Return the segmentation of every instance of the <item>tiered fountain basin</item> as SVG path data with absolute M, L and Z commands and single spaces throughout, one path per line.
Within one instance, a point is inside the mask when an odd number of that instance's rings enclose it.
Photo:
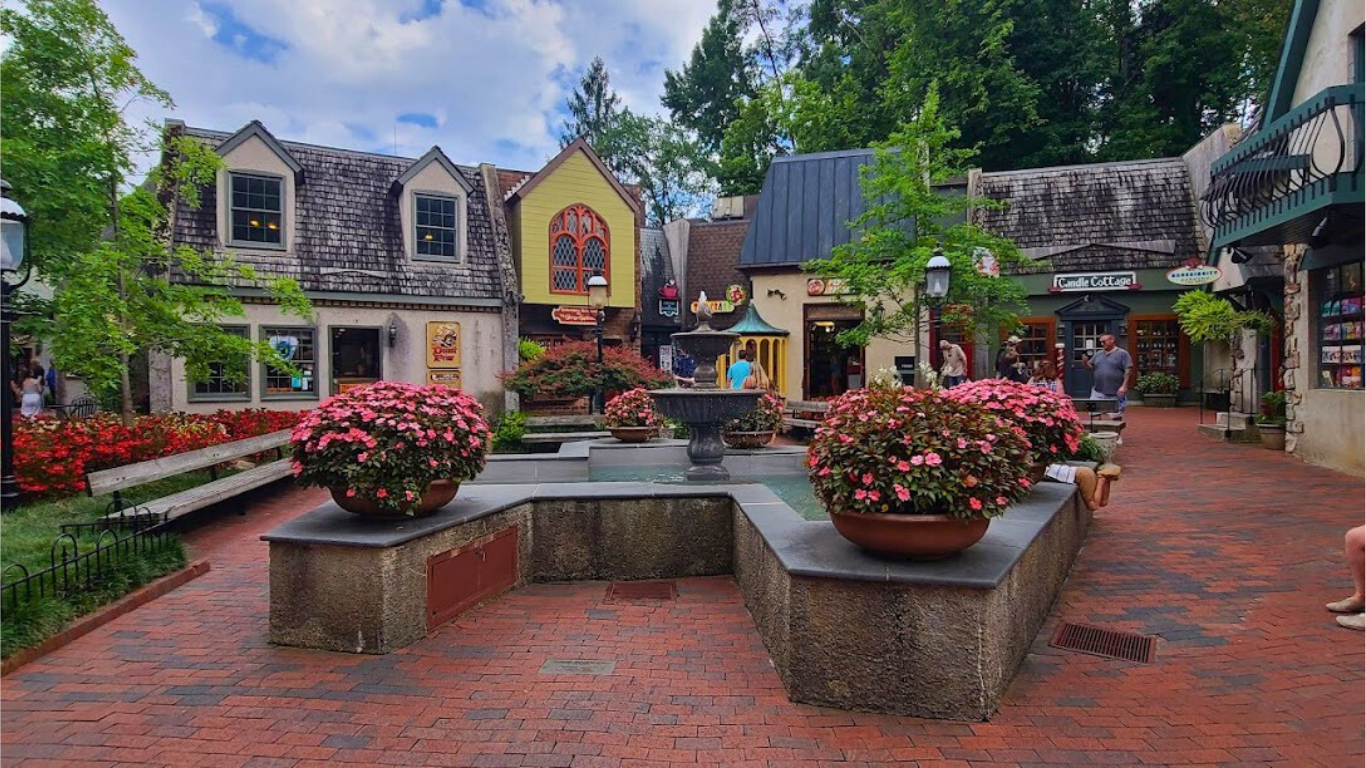
M 505 591 L 535 582 L 650 579 L 732 574 L 790 697 L 793 701 L 847 709 L 965 720 L 985 719 L 994 711 L 1044 621 L 1092 521 L 1071 485 L 1044 484 L 992 525 L 981 542 L 959 555 L 933 562 L 890 560 L 863 551 L 841 537 L 828 520 L 807 520 L 770 488 L 756 484 L 629 482 L 545 482 L 524 474 L 518 483 L 466 483 L 453 502 L 429 517 L 394 522 L 361 519 L 327 503 L 270 531 L 270 639 L 277 644 L 334 651 L 384 654 L 421 640 L 436 627 Z M 728 455 L 725 463 L 738 474 L 800 465 L 800 451 L 769 449 Z M 584 456 L 540 457 L 545 474 L 589 466 L 589 457 L 615 459 L 643 449 L 583 448 Z M 673 451 L 682 472 L 684 446 L 677 442 L 650 450 Z M 492 462 L 491 472 L 501 464 L 532 470 L 534 462 Z M 631 464 L 608 461 L 603 467 L 622 468 Z

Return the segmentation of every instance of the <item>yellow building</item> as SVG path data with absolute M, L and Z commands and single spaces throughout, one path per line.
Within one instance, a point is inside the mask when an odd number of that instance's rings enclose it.
M 641 210 L 638 198 L 613 175 L 582 137 L 567 146 L 541 170 L 532 175 L 501 171 L 499 180 L 505 184 L 506 211 L 521 294 L 520 325 L 522 335 L 551 345 L 568 339 L 589 338 L 596 321 L 588 306 L 587 280 L 598 272 L 608 280 L 609 294 L 604 337 L 609 344 L 637 344 L 639 331 L 640 281 L 638 238 Z

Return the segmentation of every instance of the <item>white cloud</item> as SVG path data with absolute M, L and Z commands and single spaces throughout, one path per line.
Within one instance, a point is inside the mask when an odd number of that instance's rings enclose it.
M 567 93 L 565 72 L 579 73 L 595 55 L 604 57 L 623 101 L 634 110 L 658 113 L 664 68 L 683 62 L 715 7 L 713 0 L 445 0 L 440 14 L 411 20 L 427 3 L 411 0 L 160 0 L 158 13 L 148 13 L 147 0 L 105 0 L 106 11 L 138 54 L 143 71 L 177 100 L 173 114 L 145 114 L 159 121 L 171 115 L 197 126 L 231 131 L 256 118 L 281 138 L 368 150 L 392 151 L 396 139 L 400 154 L 415 156 L 437 143 L 458 163 L 495 162 L 509 167 L 534 168 L 555 151 L 559 109 Z M 436 128 L 397 120 L 403 114 L 433 115 Z

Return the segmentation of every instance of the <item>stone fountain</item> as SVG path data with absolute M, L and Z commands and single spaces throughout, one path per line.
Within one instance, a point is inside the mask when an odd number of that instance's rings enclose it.
M 692 331 L 671 334 L 674 345 L 697 361 L 694 388 L 688 389 L 652 390 L 650 394 L 664 415 L 688 425 L 691 435 L 687 453 L 692 463 L 686 473 L 688 481 L 724 481 L 730 479 L 729 471 L 721 464 L 726 450 L 721 437 L 722 425 L 747 413 L 754 407 L 761 394 L 758 390 L 724 390 L 718 387 L 715 360 L 729 350 L 739 335 L 733 332 L 713 330 L 709 324 L 712 314 L 703 292 L 699 297 L 697 314 L 698 326 Z

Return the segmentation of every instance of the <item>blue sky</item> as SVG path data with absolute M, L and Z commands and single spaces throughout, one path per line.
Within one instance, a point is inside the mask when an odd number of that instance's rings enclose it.
M 658 113 L 664 68 L 681 66 L 715 8 L 715 0 L 157 0 L 102 0 L 107 13 L 139 55 L 139 65 L 153 81 L 170 92 L 177 106 L 171 111 L 141 109 L 136 116 L 159 121 L 174 116 L 192 125 L 231 131 L 257 118 L 280 138 L 415 157 L 436 143 L 459 163 L 495 162 L 505 167 L 533 169 L 554 153 L 565 95 L 594 55 L 603 56 L 624 101 L 635 110 Z

